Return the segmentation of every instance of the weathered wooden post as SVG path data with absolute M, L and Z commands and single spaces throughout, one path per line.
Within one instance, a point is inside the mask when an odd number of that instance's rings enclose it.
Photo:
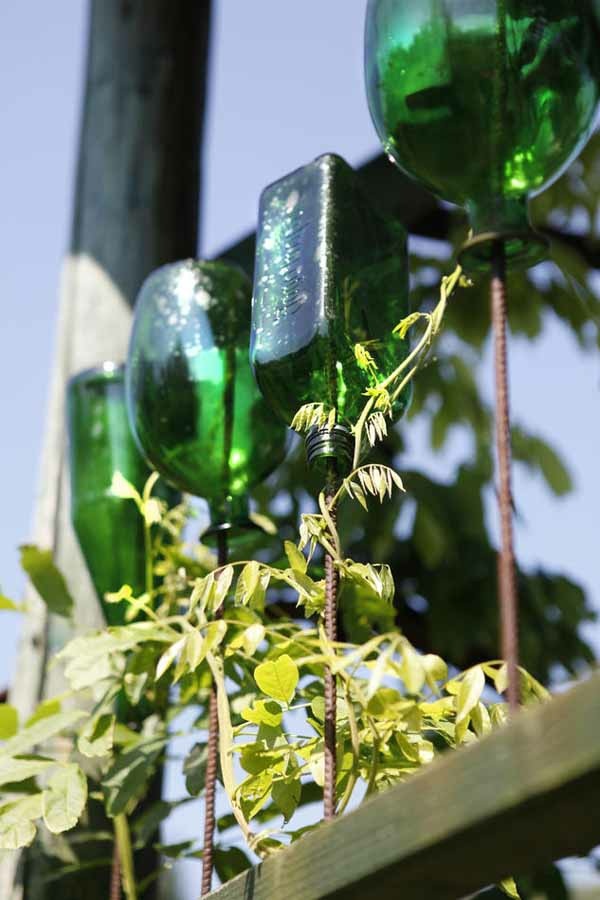
M 75 628 L 87 628 L 101 621 L 101 614 L 70 525 L 67 474 L 65 468 L 64 392 L 67 378 L 76 371 L 107 359 L 122 360 L 126 353 L 132 304 L 139 286 L 151 270 L 164 263 L 195 254 L 197 246 L 202 136 L 211 0 L 91 0 L 87 68 L 71 242 L 62 277 L 58 334 L 32 539 L 43 548 L 52 548 L 76 601 Z M 26 717 L 42 697 L 52 691 L 46 661 L 66 636 L 64 622 L 49 615 L 33 590 L 29 591 L 12 701 Z M 0 866 L 0 897 L 16 899 L 49 896 L 57 886 L 38 887 L 36 856 L 14 854 Z M 109 870 L 77 874 L 74 897 L 107 898 Z M 61 897 L 70 897 L 69 888 L 61 886 Z

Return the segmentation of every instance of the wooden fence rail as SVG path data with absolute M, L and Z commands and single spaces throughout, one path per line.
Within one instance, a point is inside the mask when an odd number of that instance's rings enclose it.
M 321 828 L 210 894 L 216 900 L 315 900 L 319 898 L 397 898 L 401 900 L 456 900 L 512 874 L 526 873 L 543 864 L 571 855 L 586 853 L 600 842 L 600 673 L 541 707 L 519 713 L 514 722 L 473 746 L 451 753 L 411 780 L 371 800 L 348 815 Z

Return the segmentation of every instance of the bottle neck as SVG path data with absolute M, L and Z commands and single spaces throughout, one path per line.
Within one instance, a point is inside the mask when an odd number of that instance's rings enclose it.
M 308 464 L 322 469 L 329 460 L 335 460 L 340 474 L 350 471 L 353 457 L 354 445 L 354 439 L 349 429 L 342 425 L 336 425 L 332 428 L 324 427 L 311 429 L 306 438 L 305 444 Z
M 500 194 L 476 203 L 472 202 L 467 203 L 467 207 L 472 233 L 459 252 L 459 260 L 467 272 L 488 270 L 498 242 L 503 242 L 507 266 L 514 269 L 532 266 L 543 260 L 547 254 L 548 242 L 545 237 L 534 230 L 529 219 L 528 201 L 526 197 L 507 197 Z

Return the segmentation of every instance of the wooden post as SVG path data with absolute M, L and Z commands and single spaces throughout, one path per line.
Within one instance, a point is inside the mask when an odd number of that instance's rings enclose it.
M 74 372 L 108 359 L 123 360 L 126 355 L 132 304 L 143 279 L 160 264 L 195 255 L 197 249 L 201 154 L 211 2 L 204 0 L 91 0 L 87 67 L 71 242 L 62 277 L 58 333 L 32 539 L 44 548 L 52 548 L 76 601 L 75 628 L 81 630 L 102 622 L 101 613 L 70 525 L 68 479 L 65 463 L 64 399 L 66 379 Z M 55 674 L 47 675 L 45 663 L 68 635 L 64 621 L 49 615 L 33 590 L 29 590 L 16 676 L 10 695 L 24 717 L 56 687 Z M 43 896 L 35 886 L 38 857 L 30 852 L 26 868 L 22 856 L 11 855 L 0 865 L 0 897 L 13 900 Z M 110 868 L 77 876 L 72 895 L 61 885 L 61 897 L 107 898 Z

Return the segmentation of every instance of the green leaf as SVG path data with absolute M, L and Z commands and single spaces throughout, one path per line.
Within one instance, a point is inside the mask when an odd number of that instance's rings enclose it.
M 498 886 L 506 895 L 510 897 L 514 900 L 521 900 L 516 884 L 513 878 L 507 878 L 502 881 Z
M 249 604 L 260 582 L 260 564 L 256 561 L 250 561 L 242 570 L 237 582 L 235 594 L 235 604 L 244 606 Z
M 22 611 L 22 606 L 16 603 L 4 595 L 0 593 L 0 610 L 13 611 Z
M 281 708 L 276 702 L 272 701 L 257 700 L 251 707 L 245 707 L 241 713 L 242 718 L 249 722 L 259 725 L 266 725 L 272 727 L 277 727 L 281 724 L 282 718 L 282 712 Z
M 68 590 L 65 579 L 54 563 L 51 551 L 43 551 L 34 545 L 22 545 L 20 549 L 21 559 L 21 565 L 28 575 L 36 590 L 51 612 L 62 617 L 71 617 L 74 605 L 73 600 Z
M 94 719 L 84 728 L 79 737 L 77 746 L 80 752 L 85 756 L 89 758 L 106 756 L 111 752 L 113 745 L 116 716 L 113 714 L 103 714 Z
M 245 630 L 242 635 L 242 639 L 244 650 L 248 656 L 253 656 L 265 637 L 265 627 L 259 623 L 254 623 Z
M 294 778 L 274 782 L 271 795 L 274 803 L 282 813 L 286 823 L 291 819 L 299 803 L 301 794 L 301 784 L 299 776 Z
M 224 568 L 215 578 L 215 587 L 212 596 L 211 611 L 213 614 L 219 610 L 227 595 L 232 582 L 234 571 L 233 567 L 229 565 Z
M 41 817 L 43 809 L 42 793 L 38 793 L 0 807 L 0 850 L 12 850 L 31 845 L 37 831 L 33 821 Z
M 18 783 L 38 776 L 54 765 L 55 761 L 42 758 L 31 758 L 25 759 L 0 757 L 0 785 Z
M 61 768 L 50 780 L 43 793 L 43 813 L 44 821 L 50 832 L 56 834 L 61 833 L 74 827 L 77 823 L 85 807 L 87 799 L 87 780 L 77 764 L 68 764 Z
M 209 624 L 205 632 L 205 647 L 204 651 L 205 655 L 213 650 L 221 644 L 227 631 L 227 624 L 222 620 L 217 620 Z
M 189 672 L 194 672 L 205 658 L 206 653 L 205 640 L 202 634 L 198 631 L 194 630 L 186 635 L 184 646 L 182 652 L 182 661 Z
M 183 772 L 188 793 L 193 796 L 198 796 L 204 789 L 208 750 L 206 744 L 197 743 L 193 747 L 185 759 L 183 765 Z
M 411 694 L 416 694 L 420 692 L 425 682 L 426 674 L 426 670 L 421 657 L 407 640 L 402 640 L 402 658 L 400 664 L 400 670 L 401 676 L 406 686 L 407 691 Z
M 224 848 L 217 847 L 214 851 L 214 863 L 217 874 L 221 882 L 225 883 L 247 869 L 251 868 L 251 862 L 242 850 L 238 847 Z
M 238 789 L 241 807 L 247 820 L 251 820 L 266 804 L 270 798 L 271 790 L 273 779 L 273 773 L 270 769 L 267 762 L 263 770 L 254 775 L 252 775 L 241 784 Z
M 299 678 L 299 672 L 296 665 L 289 655 L 284 654 L 274 661 L 267 661 L 256 667 L 254 674 L 255 681 L 262 692 L 273 699 L 289 704 L 294 695 Z
M 291 568 L 296 571 L 303 573 L 305 573 L 307 569 L 307 561 L 304 555 L 293 542 L 286 540 L 284 543 L 284 550 Z
M 130 499 L 135 501 L 140 509 L 142 505 L 142 500 L 141 496 L 134 486 L 117 470 L 113 475 L 110 492 L 115 496 L 121 499 Z
M 26 723 L 26 728 L 41 720 L 57 714 L 61 711 L 61 704 L 59 700 L 55 699 L 41 701 L 31 716 Z
M 155 771 L 158 759 L 167 741 L 164 737 L 141 741 L 130 749 L 119 755 L 106 773 L 101 783 L 105 799 L 106 811 L 109 816 L 113 817 L 125 811 L 129 803 L 138 800 L 145 792 L 149 781 Z
M 80 710 L 68 710 L 37 721 L 23 729 L 5 743 L 0 749 L 0 757 L 20 755 L 57 734 L 68 729 L 88 714 Z
M 512 441 L 514 459 L 524 463 L 532 471 L 539 470 L 549 487 L 556 496 L 563 496 L 573 491 L 573 483 L 571 475 L 565 464 L 553 447 L 539 437 L 525 433 L 521 428 L 515 426 L 512 430 Z
M 456 702 L 456 709 L 457 713 L 456 720 L 457 725 L 468 718 L 474 708 L 478 703 L 485 685 L 485 677 L 481 667 L 477 666 L 467 671 L 467 672 L 461 680 Z
M 171 666 L 185 645 L 186 638 L 183 637 L 171 644 L 164 652 L 159 659 L 157 664 L 155 677 L 158 681 Z
M 2 703 L 0 706 L 0 739 L 5 740 L 12 737 L 18 731 L 18 713 L 15 707 L 6 703 Z
M 438 683 L 444 682 L 448 676 L 448 670 L 447 665 L 442 658 L 434 654 L 426 654 L 421 657 L 421 661 L 425 670 L 427 685 L 435 692 L 438 688 Z
M 171 802 L 160 800 L 145 809 L 143 813 L 136 818 L 132 825 L 132 829 L 135 835 L 137 843 L 142 847 L 147 844 L 156 837 L 161 822 L 169 816 L 176 804 Z
M 277 527 L 273 521 L 266 515 L 251 510 L 248 516 L 251 522 L 252 522 L 265 533 L 269 535 L 273 535 L 277 534 Z

